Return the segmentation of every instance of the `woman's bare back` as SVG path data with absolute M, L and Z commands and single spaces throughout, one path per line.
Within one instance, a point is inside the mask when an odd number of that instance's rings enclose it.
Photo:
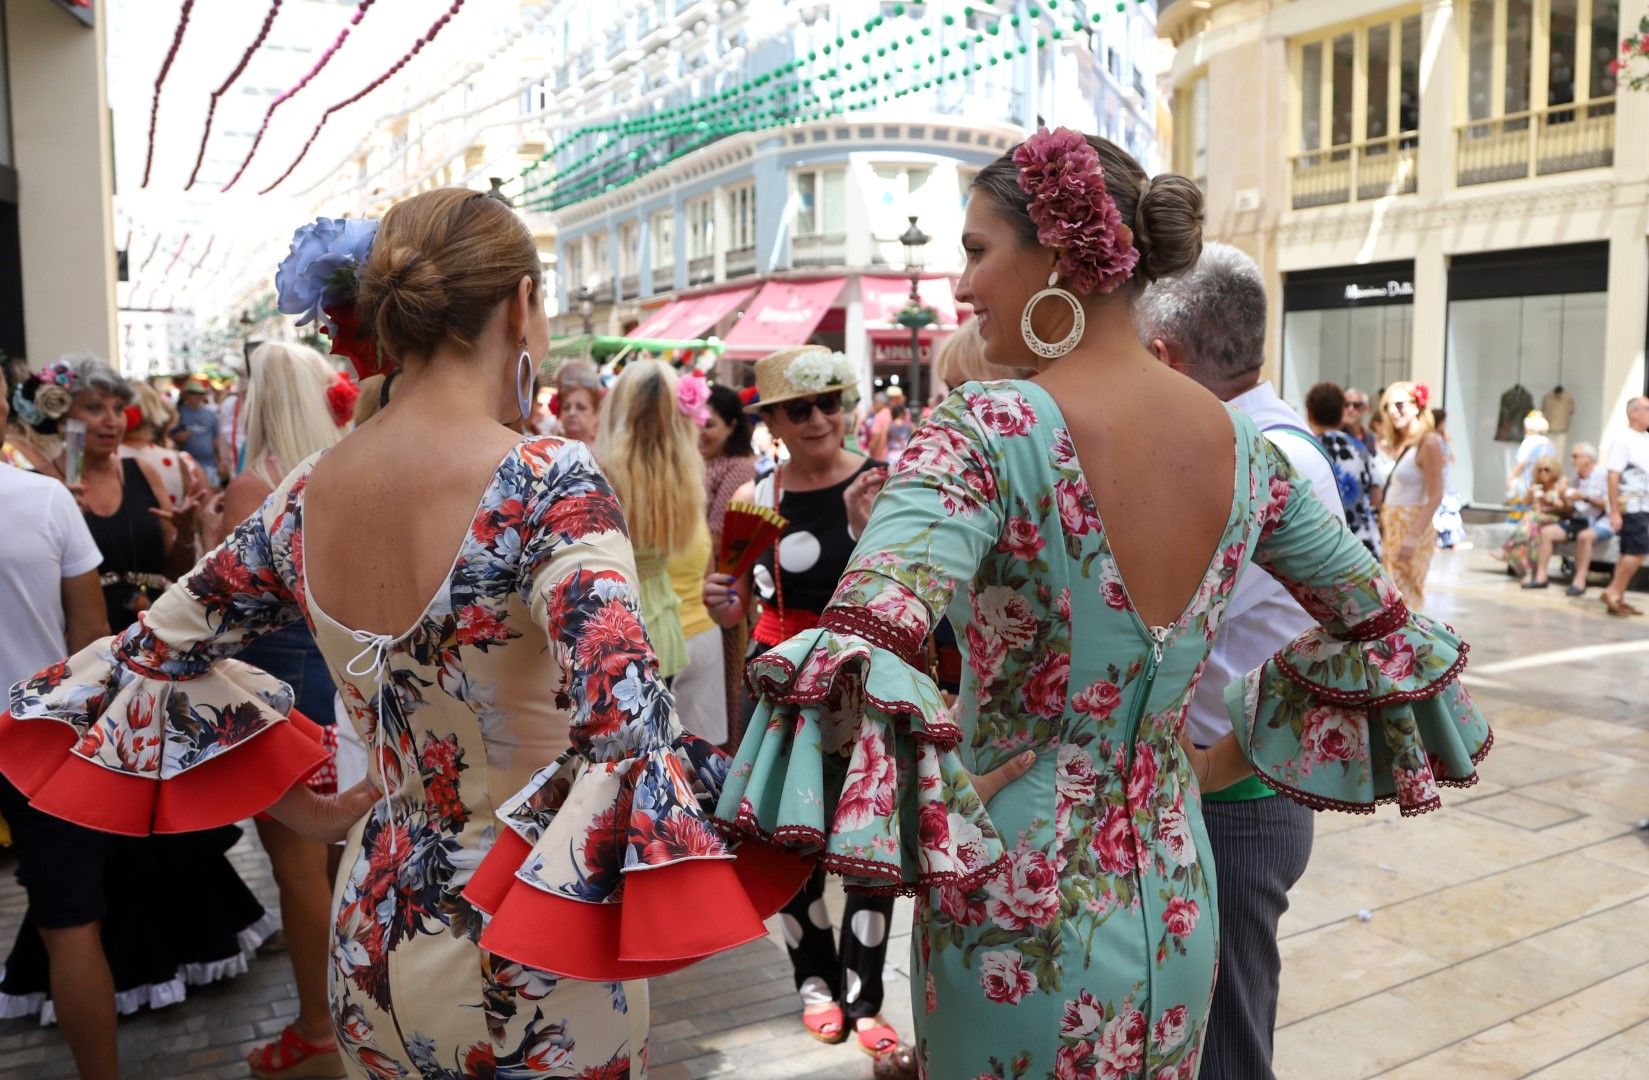
M 1118 361 L 1101 371 L 1056 366 L 1036 379 L 1059 405 L 1104 526 L 1118 570 L 1136 611 L 1148 626 L 1171 626 L 1194 598 L 1226 529 L 1234 496 L 1235 430 L 1225 407 L 1206 389 L 1152 359 Z
M 315 465 L 304 493 L 303 543 L 304 575 L 311 603 L 345 628 L 398 636 L 413 626 L 445 582 L 468 533 L 479 504 L 502 462 L 522 438 L 504 425 L 441 424 L 387 410 L 342 440 Z

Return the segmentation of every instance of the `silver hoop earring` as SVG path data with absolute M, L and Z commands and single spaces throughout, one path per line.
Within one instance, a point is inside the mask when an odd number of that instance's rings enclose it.
M 518 394 L 518 404 L 520 415 L 523 419 L 530 418 L 533 404 L 532 397 L 535 380 L 532 361 L 529 353 L 524 347 L 518 356 L 517 388 Z
M 1082 339 L 1085 328 L 1085 315 L 1079 299 L 1072 293 L 1057 286 L 1058 272 L 1050 273 L 1047 287 L 1030 298 L 1023 311 L 1021 323 L 1022 337 L 1028 348 L 1039 356 L 1050 359 L 1062 356 L 1073 350 Z M 1057 342 L 1047 342 L 1038 337 L 1032 325 L 1032 312 L 1041 299 L 1055 297 L 1065 301 L 1071 309 L 1073 317 L 1073 327 L 1065 337 Z

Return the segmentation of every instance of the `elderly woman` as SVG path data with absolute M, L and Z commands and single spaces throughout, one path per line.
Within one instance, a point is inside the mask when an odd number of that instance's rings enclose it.
M 562 436 L 592 445 L 598 433 L 603 393 L 603 389 L 597 370 L 588 361 L 574 360 L 563 365 L 555 374 L 556 394 L 554 408 Z
M 1546 528 L 1555 528 L 1570 515 L 1572 508 L 1567 496 L 1565 480 L 1558 460 L 1554 455 L 1546 455 L 1534 461 L 1532 471 L 1533 481 L 1526 493 L 1528 512 L 1515 524 L 1513 534 L 1501 550 L 1501 555 L 1516 573 L 1525 589 L 1547 588 L 1546 564 L 1551 554 L 1549 545 L 1545 549 L 1543 560 L 1536 555 Z
M 1536 462 L 1545 457 L 1556 455 L 1556 448 L 1548 436 L 1549 424 L 1543 414 L 1534 409 L 1525 417 L 1523 425 L 1525 436 L 1518 449 L 1507 478 L 1508 500 L 1516 505 L 1526 503 L 1529 490 L 1534 482 L 1533 470 Z
M 1614 537 L 1607 516 L 1607 480 L 1605 471 L 1598 468 L 1598 452 L 1591 443 L 1579 442 L 1570 451 L 1576 475 L 1572 484 L 1559 484 L 1566 512 L 1560 520 L 1542 525 L 1538 533 L 1537 555 L 1530 587 L 1539 588 L 1548 585 L 1548 568 L 1556 543 L 1567 541 L 1574 544 L 1575 575 L 1566 592 L 1571 598 L 1584 595 L 1593 552 L 1597 543 Z

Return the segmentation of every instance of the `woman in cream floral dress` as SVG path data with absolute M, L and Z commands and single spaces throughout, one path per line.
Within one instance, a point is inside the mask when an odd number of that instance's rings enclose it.
M 375 238 L 357 222 L 322 221 L 301 231 L 278 280 L 291 307 L 321 306 L 334 321 L 334 348 L 360 326 L 405 369 L 386 408 L 335 447 L 298 465 L 263 505 L 132 627 L 13 688 L 0 730 L 0 767 L 41 809 L 97 828 L 165 832 L 236 820 L 264 807 L 310 836 L 351 823 L 337 894 L 330 984 L 334 1030 L 351 1076 L 474 1079 L 556 1077 L 609 1080 L 646 1074 L 646 978 L 765 934 L 761 920 L 792 894 L 811 867 L 789 856 L 733 858 L 698 804 L 716 796 L 726 765 L 707 745 L 683 739 L 639 617 L 634 561 L 617 501 L 584 445 L 555 438 L 521 439 L 505 425 L 530 412 L 534 361 L 548 346 L 537 253 L 527 229 L 500 201 L 449 187 L 394 206 Z M 311 628 L 374 762 L 376 788 L 326 801 L 296 783 L 323 759 L 285 684 L 229 658 L 252 639 L 301 620 Z M 358 314 L 330 295 L 342 271 L 360 269 Z
M 912 963 L 919 1052 L 931 1078 L 1195 1078 L 1217 955 L 1215 881 L 1200 812 L 1199 795 L 1256 771 L 1271 786 L 1310 805 L 1365 811 L 1394 798 L 1406 814 L 1434 808 L 1439 785 L 1471 783 L 1489 730 L 1455 680 L 1466 648 L 1446 627 L 1408 612 L 1370 555 L 1250 423 L 1142 352 L 1132 335 L 1125 283 L 1189 266 L 1200 247 L 1200 195 L 1178 176 L 1149 182 L 1120 149 L 1064 131 L 1040 134 L 977 178 L 964 240 L 970 262 L 958 295 L 978 310 L 992 361 L 1039 366 L 1038 380 L 964 384 L 915 435 L 876 502 L 868 526 L 821 622 L 750 663 L 749 680 L 763 702 L 739 753 L 717 814 L 733 827 L 813 852 L 857 890 L 914 892 L 918 901 Z M 1279 578 L 1321 623 L 1228 694 L 1237 732 L 1205 754 L 1183 740 L 1184 715 L 1232 589 L 1251 563 Z M 954 715 L 926 673 L 923 640 L 943 615 L 958 628 L 967 663 Z M 1032 350 L 1069 329 L 1040 308 L 1021 346 L 1019 314 L 1051 267 L 1085 315 L 1071 345 Z M 972 780 L 1029 752 L 1035 763 L 983 808 Z

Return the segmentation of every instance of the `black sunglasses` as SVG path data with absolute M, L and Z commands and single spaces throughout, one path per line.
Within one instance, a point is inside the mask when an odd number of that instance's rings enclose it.
M 837 415 L 842 409 L 842 392 L 838 390 L 812 397 L 796 398 L 778 404 L 792 423 L 801 424 L 809 420 L 815 408 L 826 417 Z

